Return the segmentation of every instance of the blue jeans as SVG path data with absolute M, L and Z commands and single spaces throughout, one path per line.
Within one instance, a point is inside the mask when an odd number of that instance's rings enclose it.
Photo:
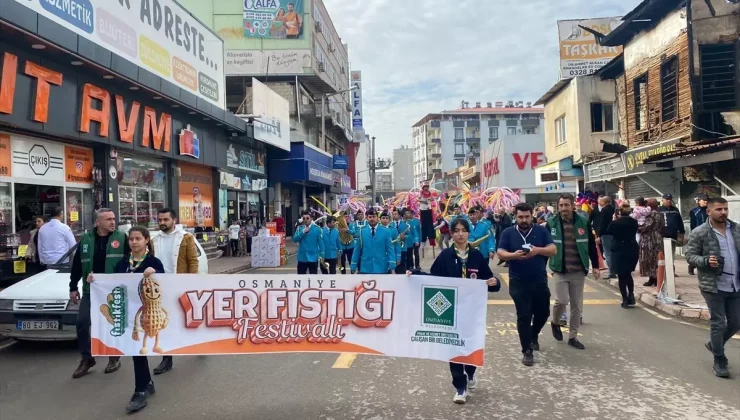
M 603 256 L 608 266 L 609 276 L 616 272 L 616 268 L 613 266 L 612 257 L 611 244 L 612 246 L 613 236 L 611 235 L 601 235 L 601 242 L 603 250 Z

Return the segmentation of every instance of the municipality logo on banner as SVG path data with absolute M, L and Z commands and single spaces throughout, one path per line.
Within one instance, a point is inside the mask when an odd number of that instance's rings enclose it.
M 457 312 L 456 308 L 457 298 L 457 288 L 450 288 L 426 286 L 422 286 L 423 291 L 422 296 L 424 301 L 423 310 L 423 318 L 422 323 L 426 326 L 456 328 Z

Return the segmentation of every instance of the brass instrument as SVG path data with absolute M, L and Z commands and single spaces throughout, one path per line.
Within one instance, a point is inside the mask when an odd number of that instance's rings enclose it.
M 334 215 L 337 219 L 337 225 L 339 232 L 340 242 L 344 245 L 348 245 L 354 241 L 354 237 L 349 230 L 343 231 L 343 229 L 349 229 L 346 217 L 347 216 L 341 215 L 341 212 L 338 212 Z
M 319 262 L 324 268 L 324 269 L 328 271 L 330 266 L 329 265 L 328 261 L 327 263 L 322 257 L 321 259 L 320 257 Z
M 474 241 L 470 242 L 469 242 L 471 246 L 477 248 L 480 244 L 491 236 L 490 232 L 482 237 Z
M 403 240 L 400 239 L 401 235 L 405 235 L 410 231 L 411 227 L 408 223 L 405 231 L 401 233 L 400 233 L 398 238 L 392 241 L 392 243 L 396 243 L 400 241 L 401 242 L 401 246 L 405 245 L 405 239 Z

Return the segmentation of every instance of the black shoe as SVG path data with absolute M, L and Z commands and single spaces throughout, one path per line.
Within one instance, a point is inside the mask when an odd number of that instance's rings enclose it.
M 104 371 L 106 374 L 114 372 L 120 369 L 121 365 L 120 361 L 120 357 L 110 357 L 107 365 Z
M 577 338 L 570 338 L 568 341 L 568 345 L 580 350 L 584 350 L 585 348 L 585 346 L 580 342 L 579 342 Z
M 728 369 L 728 365 L 727 360 L 715 357 L 714 366 L 713 364 L 712 370 L 717 377 L 724 378 L 729 378 L 730 374 Z
M 643 286 L 648 287 L 653 287 L 657 286 L 657 281 L 650 280 L 647 282 L 643 283 Z
M 532 350 L 527 350 L 527 351 L 523 353 L 523 357 L 522 361 L 523 365 L 528 366 L 533 366 L 534 361 L 533 352 Z
M 563 341 L 563 334 L 561 328 L 561 326 L 551 321 L 551 325 L 553 336 L 557 341 Z
M 165 356 L 160 363 L 153 371 L 154 375 L 159 375 L 164 373 L 172 369 L 173 367 L 173 361 L 172 357 Z
M 132 413 L 140 410 L 147 406 L 148 392 L 135 392 L 131 398 L 126 408 L 127 413 Z
M 694 274 L 695 276 L 695 269 L 692 267 L 690 267 L 688 271 L 688 274 L 693 276 Z
M 626 301 L 624 301 L 621 303 L 621 307 L 625 309 L 628 309 L 629 307 L 629 303 Z
M 610 279 L 616 279 L 617 277 L 617 275 L 615 274 L 609 274 L 607 278 Z
M 634 294 L 630 294 L 627 301 L 628 305 L 636 305 L 636 300 Z
M 533 351 L 540 351 L 540 346 L 537 339 L 536 341 L 536 339 L 532 341 L 530 346 Z
M 96 363 L 95 359 L 91 358 L 92 359 L 85 359 L 81 360 L 77 368 L 73 374 L 73 378 L 76 379 L 81 377 L 88 373 L 89 369 L 91 369 Z

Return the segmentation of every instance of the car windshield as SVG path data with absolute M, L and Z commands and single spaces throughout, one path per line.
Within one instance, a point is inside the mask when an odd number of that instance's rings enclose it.
M 62 257 L 54 264 L 48 265 L 47 268 L 57 270 L 62 273 L 70 273 L 71 271 L 74 254 L 78 246 L 78 244 L 73 247 Z

